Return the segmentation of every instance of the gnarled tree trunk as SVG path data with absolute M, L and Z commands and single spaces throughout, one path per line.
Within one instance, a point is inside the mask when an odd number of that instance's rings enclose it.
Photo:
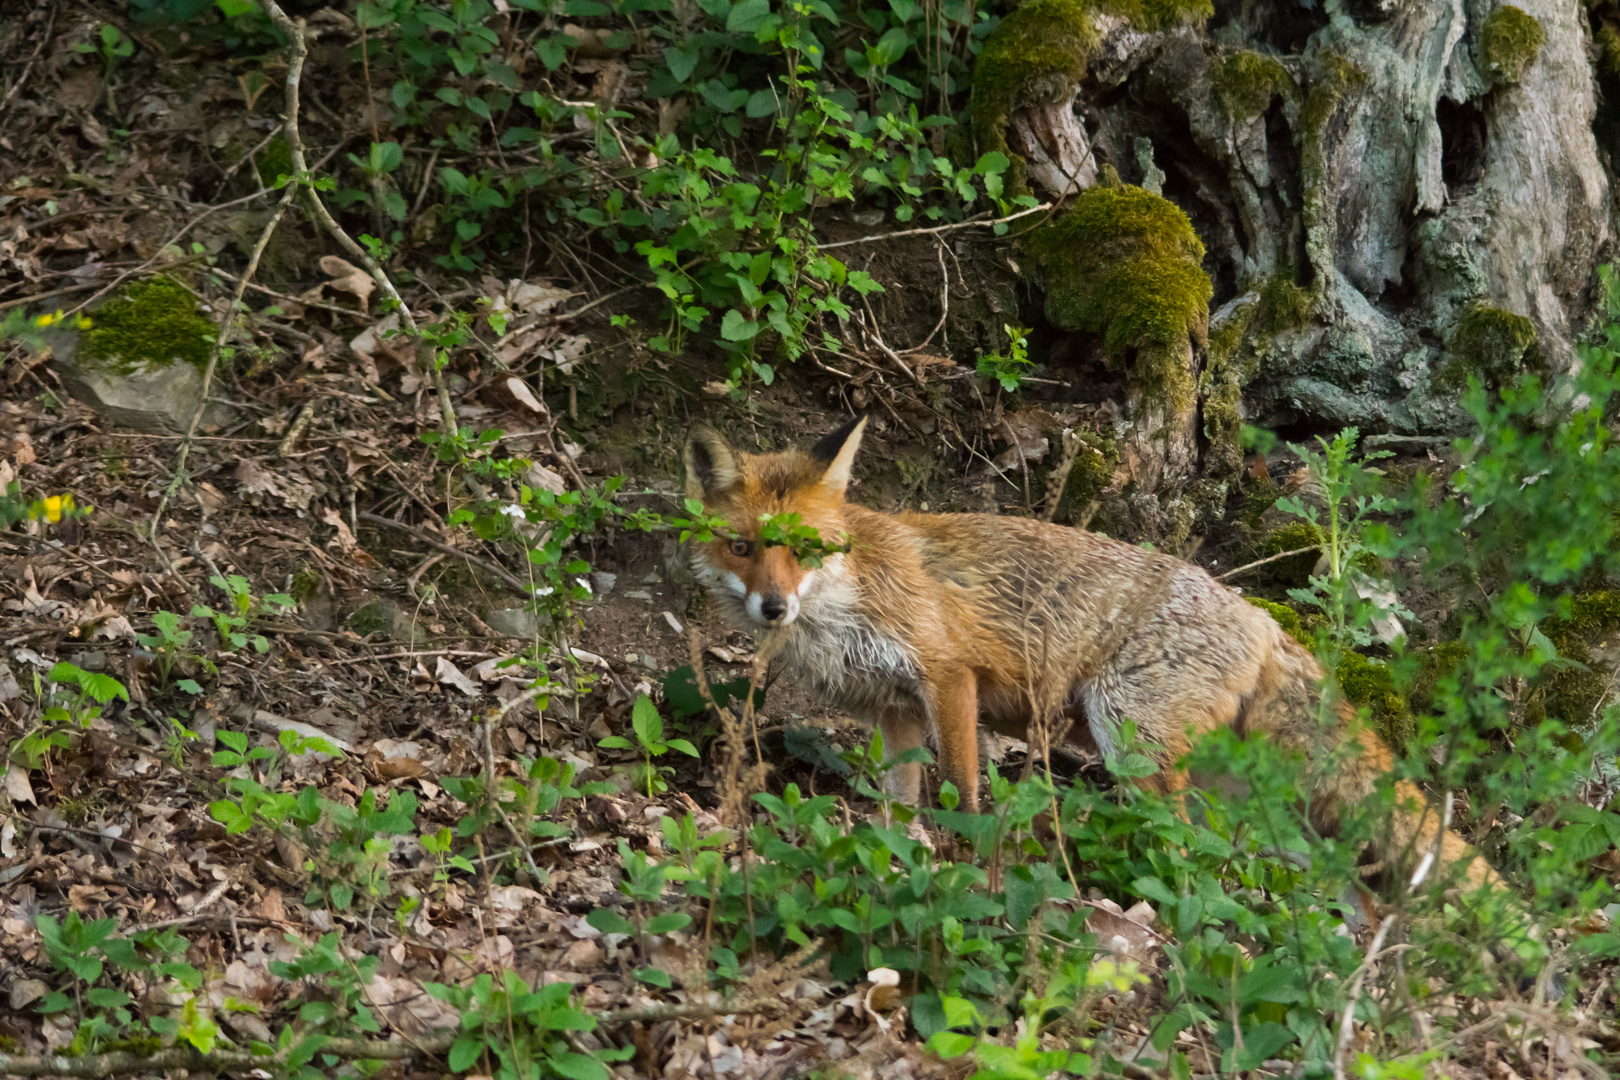
M 1594 132 L 1597 104 L 1587 11 L 1570 0 L 1523 0 L 1516 8 L 1483 0 L 1369 0 L 1306 7 L 1239 0 L 1218 5 L 1211 19 L 1151 32 L 1116 19 L 1096 18 L 1083 74 L 1073 84 L 1072 124 L 1055 116 L 1049 92 L 1007 113 L 1007 148 L 1026 157 L 1029 184 L 1048 198 L 1069 193 L 1084 173 L 1067 164 L 1089 150 L 1087 166 L 1111 166 L 1125 182 L 1159 190 L 1187 214 L 1208 252 L 1202 263 L 1213 283 L 1208 354 L 1200 359 L 1197 419 L 1158 416 L 1139 402 L 1126 410 L 1134 424 L 1198 428 L 1197 453 L 1166 454 L 1150 486 L 1160 500 L 1200 478 L 1211 506 L 1240 471 L 1237 431 L 1243 421 L 1296 430 L 1333 430 L 1349 424 L 1390 441 L 1443 437 L 1460 429 L 1459 394 L 1470 376 L 1496 381 L 1527 365 L 1567 371 L 1592 309 L 1596 266 L 1608 254 L 1615 231 L 1610 172 Z

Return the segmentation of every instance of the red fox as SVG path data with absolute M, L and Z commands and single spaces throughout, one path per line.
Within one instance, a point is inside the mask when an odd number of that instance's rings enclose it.
M 1192 564 L 1086 531 L 1027 519 L 977 514 L 879 513 L 844 500 L 866 419 L 858 418 L 807 449 L 757 455 L 736 452 L 708 425 L 694 427 L 683 450 L 688 494 L 730 524 L 736 536 L 692 546 L 693 572 L 736 624 L 779 632 L 788 669 L 831 702 L 878 726 L 891 758 L 934 739 L 940 776 L 954 784 L 964 809 L 978 805 L 978 723 L 1038 744 L 1032 718 L 1067 723 L 1070 743 L 1107 753 L 1118 749 L 1122 721 L 1133 719 L 1161 769 L 1144 783 L 1163 791 L 1181 790 L 1187 780 L 1177 765 L 1196 734 L 1227 726 L 1241 736 L 1262 732 L 1285 751 L 1304 754 L 1312 775 L 1311 819 L 1318 830 L 1333 831 L 1343 810 L 1367 796 L 1394 761 L 1390 748 L 1341 701 L 1320 724 L 1322 671 L 1316 660 L 1269 616 Z M 1460 837 L 1446 829 L 1414 784 L 1398 783 L 1398 814 L 1386 859 L 1411 854 L 1425 877 L 1437 853 L 1444 867 L 1460 866 L 1470 884 L 1494 880 L 1494 874 Z M 848 552 L 826 554 L 819 568 L 805 567 L 789 547 L 760 540 L 761 517 L 795 512 L 829 544 L 847 535 Z M 921 795 L 921 768 L 909 761 L 891 769 L 891 795 L 914 805 Z

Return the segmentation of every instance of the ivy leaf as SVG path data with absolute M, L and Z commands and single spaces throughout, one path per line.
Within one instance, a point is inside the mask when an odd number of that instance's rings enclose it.
M 452 1072 L 461 1073 L 467 1072 L 477 1060 L 484 1048 L 483 1038 L 470 1034 L 464 1034 L 457 1039 L 449 1051 L 447 1062 Z
M 743 0 L 732 8 L 727 17 L 726 31 L 736 33 L 751 33 L 757 31 L 771 16 L 769 0 Z
M 692 75 L 701 57 L 701 51 L 696 48 L 682 48 L 668 45 L 664 50 L 664 57 L 671 73 L 678 82 L 685 83 Z
M 747 318 L 738 310 L 730 308 L 722 319 L 721 334 L 725 340 L 738 342 L 751 340 L 758 334 L 761 328 L 758 322 Z

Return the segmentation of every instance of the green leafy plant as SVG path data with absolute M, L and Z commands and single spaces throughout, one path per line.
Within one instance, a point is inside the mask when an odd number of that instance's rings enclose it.
M 181 615 L 160 609 L 150 615 L 156 634 L 137 634 L 137 643 L 152 652 L 157 667 L 160 683 L 173 685 L 184 692 L 193 695 L 201 693 L 202 688 L 195 680 L 188 678 L 174 679 L 175 674 L 183 670 L 186 664 L 198 664 L 210 674 L 217 673 L 217 668 L 209 658 L 190 650 L 194 632 L 181 626 Z
M 1025 377 L 1033 364 L 1027 357 L 1027 329 L 1014 324 L 1006 324 L 1003 328 L 1008 337 L 1008 348 L 1005 354 L 999 352 L 983 354 L 977 359 L 976 370 L 980 376 L 996 381 L 1005 392 L 1014 393 L 1021 389 Z
M 128 689 L 114 677 L 102 673 L 86 671 L 71 663 L 61 662 L 53 666 L 46 676 L 47 689 L 42 691 L 36 674 L 35 691 L 42 700 L 42 708 L 37 722 L 10 746 L 11 757 L 31 771 L 46 765 L 52 752 L 72 746 L 76 731 L 87 729 L 102 715 L 104 708 L 115 700 L 129 701 Z
M 209 581 L 227 595 L 227 606 L 223 612 L 202 604 L 195 604 L 190 615 L 209 619 L 213 623 L 221 649 L 232 651 L 250 646 L 260 654 L 268 652 L 269 642 L 263 634 L 250 632 L 252 624 L 264 614 L 279 614 L 294 609 L 296 602 L 284 594 L 269 594 L 260 599 L 251 594 L 251 582 L 239 575 L 213 575 Z
M 610 1080 L 609 1064 L 628 1060 L 635 1052 L 634 1045 L 581 1053 L 574 1035 L 595 1030 L 596 1020 L 571 1003 L 573 987 L 567 983 L 553 983 L 534 990 L 515 971 L 502 971 L 499 983 L 490 974 L 480 974 L 465 988 L 429 982 L 427 992 L 460 1012 L 462 1033 L 448 1052 L 447 1064 L 454 1073 L 468 1073 L 479 1067 L 500 1080 L 519 1080 L 526 1077 L 541 1080 Z
M 597 741 L 600 747 L 608 749 L 639 749 L 643 759 L 634 781 L 638 787 L 644 787 L 648 798 L 669 789 L 664 777 L 673 771 L 670 767 L 654 765 L 654 759 L 673 749 L 692 757 L 698 757 L 698 750 L 685 738 L 665 738 L 663 719 L 650 698 L 643 694 L 637 697 L 632 710 L 632 730 L 635 737 L 635 743 L 621 736 L 611 735 Z

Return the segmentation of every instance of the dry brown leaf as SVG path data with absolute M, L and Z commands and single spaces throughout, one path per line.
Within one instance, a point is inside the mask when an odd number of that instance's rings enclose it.
M 325 255 L 319 261 L 320 270 L 332 278 L 324 285 L 356 296 L 362 316 L 368 312 L 370 298 L 376 287 L 376 282 L 368 272 L 335 255 Z

